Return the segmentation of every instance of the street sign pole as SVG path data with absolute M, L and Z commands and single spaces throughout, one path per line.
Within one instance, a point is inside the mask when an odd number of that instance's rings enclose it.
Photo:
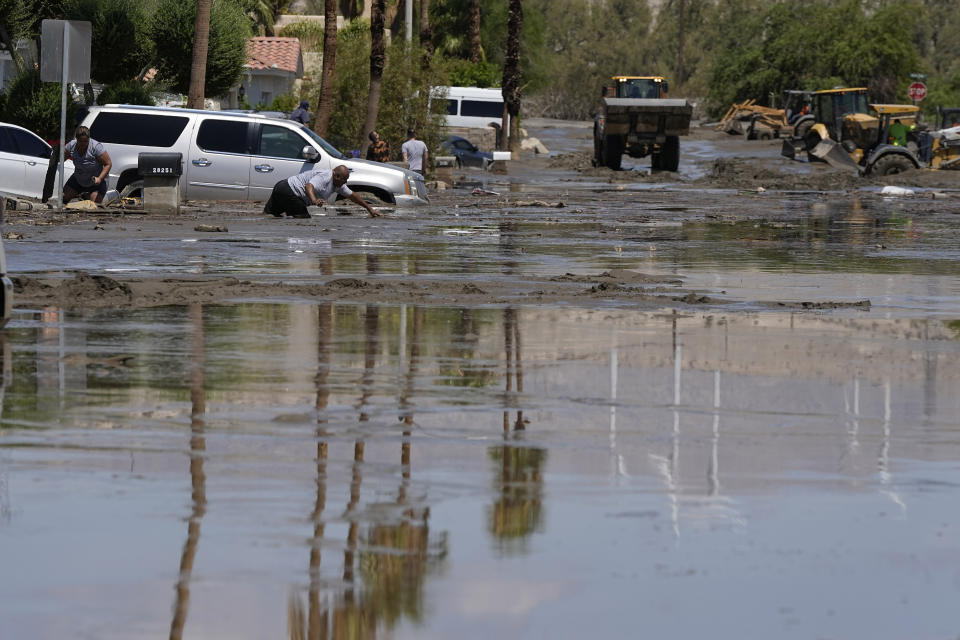
M 62 209 L 64 205 L 63 198 L 65 151 L 66 116 L 67 94 L 67 71 L 68 67 L 69 35 L 70 30 L 68 25 L 64 23 L 62 31 L 62 44 L 61 103 L 61 116 L 58 182 L 57 197 L 58 209 Z

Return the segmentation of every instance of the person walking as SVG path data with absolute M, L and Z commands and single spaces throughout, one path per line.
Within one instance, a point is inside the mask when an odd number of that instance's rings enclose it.
M 390 158 L 390 148 L 388 142 L 380 138 L 379 134 L 375 131 L 371 131 L 369 135 L 369 139 L 371 143 L 367 150 L 366 159 L 383 163 L 389 162 Z
M 276 183 L 264 208 L 265 213 L 278 217 L 286 215 L 297 218 L 309 218 L 307 205 L 322 206 L 325 201 L 332 203 L 338 194 L 367 209 L 371 217 L 378 217 L 382 215 L 346 186 L 350 171 L 345 165 L 339 165 L 332 170 L 322 169 L 315 169 L 292 176 Z
M 299 122 L 305 125 L 309 123 L 310 118 L 309 107 L 310 109 L 309 101 L 303 100 L 297 108 L 290 114 L 289 119 Z
M 64 185 L 63 198 L 64 205 L 84 192 L 89 192 L 89 199 L 96 203 L 101 202 L 107 191 L 107 181 L 112 163 L 109 155 L 101 143 L 91 138 L 89 129 L 85 126 L 79 126 L 75 131 L 75 139 L 67 143 L 64 147 L 65 158 L 69 158 L 74 163 L 74 172 Z
M 424 176 L 426 167 L 428 163 L 428 151 L 424 142 L 420 140 L 416 139 L 416 133 L 413 128 L 409 128 L 407 132 L 408 139 L 401 147 L 402 154 L 404 162 L 408 162 L 408 168 Z

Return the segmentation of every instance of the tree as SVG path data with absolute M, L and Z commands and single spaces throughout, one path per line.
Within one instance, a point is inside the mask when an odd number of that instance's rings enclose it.
M 205 96 L 222 96 L 238 83 L 246 60 L 246 42 L 250 35 L 249 20 L 235 0 L 212 0 L 204 90 Z M 189 90 L 193 56 L 194 28 L 197 12 L 197 3 L 191 0 L 158 0 L 151 32 L 156 48 L 156 65 L 160 79 L 169 83 L 172 90 L 185 94 Z
M 194 31 L 194 47 L 193 45 L 189 93 L 187 104 L 187 108 L 204 109 L 204 90 L 206 70 L 207 54 L 209 43 L 211 0 L 198 0 Z
M 420 29 L 419 33 L 420 45 L 422 49 L 422 60 L 421 65 L 425 70 L 429 67 L 433 53 L 433 46 L 431 40 L 431 30 L 429 22 L 429 0 L 420 0 Z
M 482 51 L 480 33 L 480 25 L 481 25 L 479 0 L 470 0 L 469 12 L 470 10 L 469 31 L 470 51 L 469 60 L 474 63 L 481 62 Z
M 320 95 L 314 125 L 314 129 L 317 134 L 323 137 L 327 136 L 333 104 L 335 63 L 337 48 L 337 0 L 325 0 L 324 39 Z
M 523 19 L 522 0 L 510 0 L 509 8 L 508 29 L 505 60 L 502 85 L 502 93 L 504 100 L 504 109 L 503 128 L 505 144 L 505 148 L 513 152 L 519 151 L 520 74 L 519 60 L 520 56 L 520 37 Z
M 143 3 L 139 1 L 119 0 L 65 0 L 63 10 L 63 17 L 68 20 L 83 20 L 91 22 L 92 43 L 109 43 L 109 46 L 93 46 L 91 50 L 91 76 L 94 80 L 108 84 L 133 79 L 149 64 L 153 56 L 153 45 L 148 33 L 150 17 Z
M 385 60 L 384 29 L 384 22 L 385 0 L 372 0 L 370 28 L 371 37 L 370 76 L 366 121 L 364 126 L 361 150 L 361 155 L 365 155 L 366 151 L 370 144 L 369 133 L 375 129 L 379 111 L 379 104 Z

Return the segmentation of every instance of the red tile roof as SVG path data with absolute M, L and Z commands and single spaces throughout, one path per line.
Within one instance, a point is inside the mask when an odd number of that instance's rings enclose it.
M 252 69 L 276 69 L 290 72 L 295 74 L 302 73 L 301 45 L 298 39 L 289 37 L 255 37 L 247 40 L 247 61 L 246 66 Z

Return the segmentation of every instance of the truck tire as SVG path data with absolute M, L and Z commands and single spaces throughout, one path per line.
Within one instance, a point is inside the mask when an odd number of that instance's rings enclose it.
M 603 164 L 610 169 L 616 170 L 620 170 L 624 146 L 624 141 L 623 136 L 615 135 L 609 135 L 604 137 L 602 152 L 603 150 Z
M 667 136 L 666 141 L 661 150 L 660 169 L 668 171 L 677 172 L 679 165 L 679 136 Z
M 882 156 L 872 164 L 869 174 L 883 176 L 898 174 L 915 168 L 913 163 L 908 157 L 894 153 Z

